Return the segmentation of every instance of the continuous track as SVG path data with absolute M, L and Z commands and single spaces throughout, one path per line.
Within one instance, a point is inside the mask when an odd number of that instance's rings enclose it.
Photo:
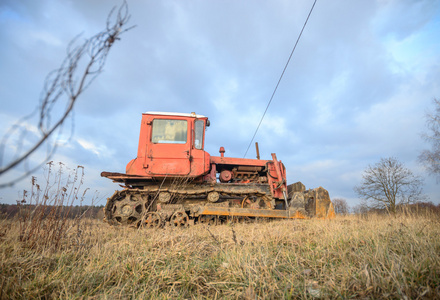
M 208 185 L 189 184 L 182 186 L 176 186 L 172 184 L 154 184 L 139 188 L 128 188 L 114 193 L 108 200 L 104 209 L 106 221 L 113 225 L 126 225 L 136 227 L 143 226 L 156 228 L 168 224 L 178 227 L 188 226 L 197 222 L 202 223 L 217 224 L 232 218 L 236 221 L 247 221 L 255 217 L 268 218 L 278 218 L 303 217 L 286 210 L 275 209 L 277 202 L 271 196 L 268 185 L 262 184 L 218 184 Z

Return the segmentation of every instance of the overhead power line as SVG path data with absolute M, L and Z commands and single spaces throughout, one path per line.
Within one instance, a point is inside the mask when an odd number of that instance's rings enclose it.
M 258 131 L 267 111 L 273 99 L 278 87 L 285 72 L 294 52 L 300 39 L 311 14 L 317 1 L 318 0 L 315 0 L 306 19 L 301 31 L 298 37 L 289 57 L 287 61 L 279 79 L 274 90 L 260 121 L 252 138 L 250 142 L 244 155 L 245 158 L 255 137 Z

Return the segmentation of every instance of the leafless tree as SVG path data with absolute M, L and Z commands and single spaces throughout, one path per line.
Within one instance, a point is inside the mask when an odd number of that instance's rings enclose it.
M 344 215 L 348 214 L 349 209 L 346 200 L 341 198 L 337 198 L 332 200 L 334 209 L 336 214 L 339 214 Z
M 49 73 L 46 78 L 38 107 L 34 112 L 16 122 L 4 135 L 0 144 L 0 177 L 7 178 L 0 187 L 11 186 L 19 180 L 24 178 L 48 161 L 57 148 L 57 138 L 50 138 L 56 133 L 61 135 L 63 124 L 71 113 L 79 97 L 84 91 L 103 70 L 109 51 L 122 34 L 135 26 L 127 27 L 130 19 L 127 3 L 124 1 L 119 8 L 114 7 L 107 16 L 106 29 L 80 43 L 79 35 L 68 44 L 66 57 L 59 68 Z M 44 144 L 47 153 L 37 166 L 32 168 L 28 167 L 28 161 Z M 15 179 L 5 175 L 10 174 L 13 169 L 21 164 L 25 167 Z M 32 126 L 29 121 L 36 117 L 38 123 Z
M 436 176 L 440 179 L 440 99 L 434 99 L 434 112 L 426 114 L 426 119 L 427 127 L 429 132 L 421 136 L 431 145 L 431 149 L 422 151 L 419 157 L 419 161 L 423 163 L 427 169 L 429 173 Z
M 363 215 L 368 213 L 369 210 L 368 207 L 365 206 L 364 203 L 359 203 L 361 204 L 358 204 L 353 207 L 352 206 L 351 212 L 355 214 L 359 214 Z
M 392 157 L 388 158 L 383 158 L 373 166 L 370 166 L 364 171 L 362 183 L 353 190 L 364 200 L 368 208 L 379 209 L 385 209 L 389 212 L 394 214 L 396 211 L 396 206 L 400 204 L 407 204 L 416 202 L 425 199 L 422 193 L 422 188 L 423 180 L 418 176 L 414 175 L 412 171 L 408 169 L 400 162 L 395 158 Z

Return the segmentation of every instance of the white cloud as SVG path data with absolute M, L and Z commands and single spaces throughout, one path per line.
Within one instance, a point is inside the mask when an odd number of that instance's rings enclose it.
M 108 149 L 105 145 L 95 145 L 95 143 L 79 138 L 75 140 L 85 149 L 91 152 L 100 157 L 104 157 L 106 156 L 108 157 L 111 152 Z
M 47 31 L 44 31 L 32 30 L 29 36 L 35 40 L 35 42 L 41 42 L 45 43 L 50 47 L 58 47 L 63 45 L 63 41 L 56 36 Z

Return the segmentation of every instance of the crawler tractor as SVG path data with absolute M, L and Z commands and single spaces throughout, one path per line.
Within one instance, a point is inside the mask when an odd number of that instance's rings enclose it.
M 124 189 L 116 192 L 108 199 L 104 209 L 106 221 L 113 225 L 160 227 L 166 224 L 179 227 L 197 223 L 218 223 L 230 220 L 243 221 L 259 218 L 281 218 L 285 219 L 318 217 L 323 218 L 330 218 L 334 216 L 334 210 L 327 191 L 321 187 L 309 191 L 299 182 L 287 187 L 286 180 L 286 169 L 273 153 L 272 160 L 233 158 L 225 156 L 225 149 L 220 147 L 220 156 L 212 156 L 204 150 L 205 130 L 210 124 L 207 117 L 193 113 L 189 114 L 180 113 L 146 112 L 142 116 L 137 156 L 126 165 L 126 173 L 102 172 L 101 175 L 121 184 Z

